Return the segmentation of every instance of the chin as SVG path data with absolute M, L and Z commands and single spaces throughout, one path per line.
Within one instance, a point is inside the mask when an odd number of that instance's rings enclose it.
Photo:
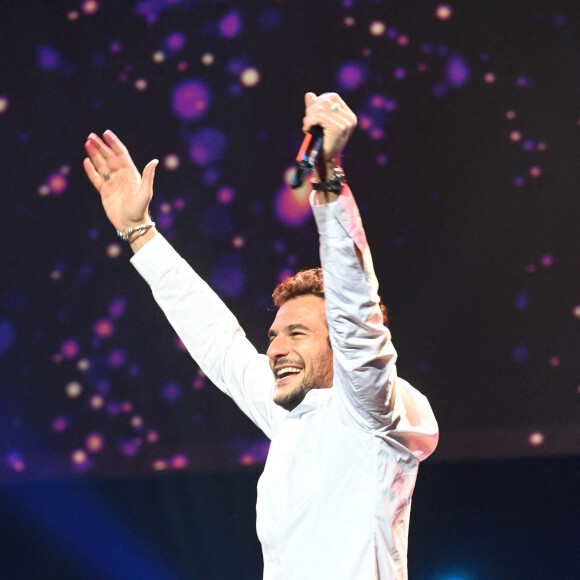
M 290 391 L 281 391 L 275 390 L 273 399 L 274 403 L 289 411 L 293 410 L 296 407 L 301 403 L 304 398 L 306 393 L 302 391 L 301 386 L 295 389 Z

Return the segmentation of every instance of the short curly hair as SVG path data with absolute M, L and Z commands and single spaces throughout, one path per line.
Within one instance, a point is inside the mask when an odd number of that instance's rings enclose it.
M 287 301 L 293 298 L 304 295 L 314 295 L 324 299 L 324 285 L 322 268 L 313 268 L 300 271 L 293 276 L 288 278 L 276 286 L 272 295 L 275 308 L 278 309 Z M 387 308 L 379 297 L 379 304 L 383 317 L 383 323 L 386 327 L 388 323 L 388 313 Z

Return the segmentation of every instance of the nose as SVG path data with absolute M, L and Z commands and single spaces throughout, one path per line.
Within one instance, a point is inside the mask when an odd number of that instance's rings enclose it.
M 271 359 L 269 360 L 275 361 L 285 356 L 290 352 L 287 346 L 287 343 L 282 336 L 278 335 L 279 336 L 274 337 L 270 343 L 267 352 L 267 356 Z

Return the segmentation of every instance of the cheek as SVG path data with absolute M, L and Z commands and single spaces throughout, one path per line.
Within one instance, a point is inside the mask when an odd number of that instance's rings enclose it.
M 333 351 L 329 348 L 324 348 L 319 354 L 316 361 L 318 366 L 326 372 L 331 372 L 333 367 Z

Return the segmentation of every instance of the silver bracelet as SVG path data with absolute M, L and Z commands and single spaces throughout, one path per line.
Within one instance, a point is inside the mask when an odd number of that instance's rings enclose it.
M 129 228 L 122 232 L 117 229 L 117 234 L 119 238 L 130 243 L 147 232 L 150 228 L 155 226 L 155 222 L 149 218 L 147 222 L 143 224 L 130 228 Z M 131 235 L 135 233 L 137 235 Z

